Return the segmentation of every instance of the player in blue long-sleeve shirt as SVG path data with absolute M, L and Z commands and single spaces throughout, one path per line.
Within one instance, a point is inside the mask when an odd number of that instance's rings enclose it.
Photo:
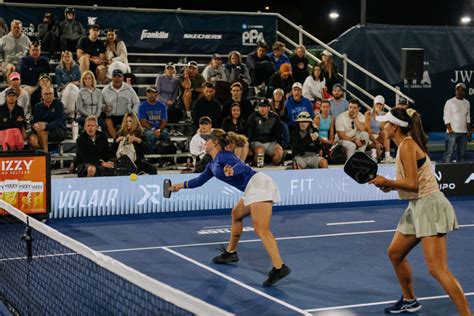
M 225 182 L 244 192 L 243 196 L 234 207 L 232 211 L 232 221 L 230 241 L 228 247 L 222 249 L 223 253 L 213 259 L 214 263 L 226 263 L 235 262 L 239 260 L 236 250 L 243 228 L 242 219 L 250 215 L 256 233 L 261 239 L 264 246 L 272 261 L 273 267 L 269 274 L 267 280 L 263 281 L 263 286 L 270 286 L 288 275 L 291 271 L 282 261 L 275 238 L 269 230 L 273 203 L 280 201 L 280 195 L 276 184 L 272 178 L 263 173 L 254 171 L 231 152 L 226 150 L 226 146 L 242 143 L 242 136 L 231 132 L 227 133 L 220 129 L 214 129 L 211 134 L 211 138 L 205 143 L 205 150 L 213 159 L 199 177 L 183 183 L 174 184 L 169 188 L 173 193 L 185 188 L 192 188 L 199 187 L 213 177 Z

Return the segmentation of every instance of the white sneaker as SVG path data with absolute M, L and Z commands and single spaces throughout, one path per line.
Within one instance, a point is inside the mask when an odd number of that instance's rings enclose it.
M 395 158 L 394 158 L 390 156 L 386 156 L 381 162 L 381 163 L 386 164 L 392 164 L 396 162 Z

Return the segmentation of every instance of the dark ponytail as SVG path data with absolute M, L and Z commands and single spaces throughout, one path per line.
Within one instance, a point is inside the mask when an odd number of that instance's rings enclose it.
M 417 111 L 412 108 L 405 109 L 403 108 L 394 108 L 390 111 L 393 115 L 401 120 L 409 123 L 408 127 L 400 127 L 401 132 L 406 135 L 410 135 L 413 139 L 427 155 L 429 155 L 428 148 L 427 149 L 428 137 L 424 131 L 421 116 Z

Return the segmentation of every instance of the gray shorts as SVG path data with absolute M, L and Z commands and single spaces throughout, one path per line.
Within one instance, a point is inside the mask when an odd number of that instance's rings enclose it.
M 458 224 L 454 210 L 451 204 L 447 199 L 442 192 L 438 191 L 427 196 L 418 199 L 410 200 L 408 205 L 398 224 L 397 231 L 398 231 L 405 235 L 414 235 L 418 238 L 430 236 L 435 236 L 439 234 L 446 234 L 447 232 L 458 228 Z
M 265 151 L 265 154 L 268 156 L 273 156 L 275 148 L 278 144 L 277 142 L 269 142 L 265 143 L 257 142 L 252 142 L 251 144 L 251 148 L 254 152 L 256 147 L 264 147 Z
M 303 169 L 310 168 L 319 168 L 319 164 L 322 159 L 325 159 L 316 154 L 311 155 L 297 156 L 295 158 L 296 163 Z

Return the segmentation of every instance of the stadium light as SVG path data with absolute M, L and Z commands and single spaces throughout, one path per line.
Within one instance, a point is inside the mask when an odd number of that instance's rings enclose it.
M 338 18 L 339 16 L 339 14 L 337 12 L 333 11 L 334 12 L 330 12 L 329 17 L 334 20 Z
M 460 21 L 461 21 L 462 24 L 469 24 L 471 22 L 471 18 L 469 16 L 465 16 L 463 17 L 462 17 Z
M 267 11 L 271 10 L 270 9 L 270 6 L 266 6 L 263 8 Z

